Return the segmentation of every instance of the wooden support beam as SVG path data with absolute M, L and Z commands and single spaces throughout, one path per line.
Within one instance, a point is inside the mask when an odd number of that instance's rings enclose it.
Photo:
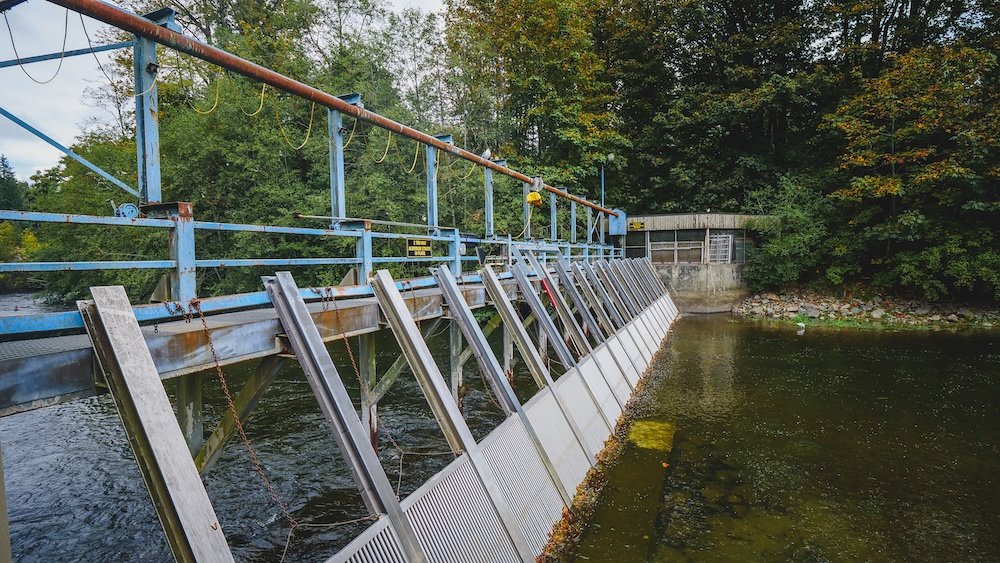
M 361 396 L 361 422 L 368 430 L 371 443 L 374 450 L 379 451 L 378 441 L 377 412 L 378 400 L 372 396 L 372 390 L 377 384 L 376 350 L 375 333 L 369 333 L 360 336 L 359 357 L 359 368 L 361 383 L 365 387 L 360 390 Z
M 233 558 L 222 529 L 194 463 L 123 286 L 90 288 L 94 302 L 80 302 L 79 306 L 95 348 L 96 354 L 135 456 L 175 559 L 180 562 L 212 561 L 231 562 Z
M 463 339 L 461 330 L 454 319 L 449 322 L 449 346 L 450 378 L 451 388 L 453 397 L 461 409 L 462 403 L 460 396 L 463 381 L 463 363 L 461 359 L 461 355 Z
M 371 391 L 370 396 L 370 400 L 374 402 L 381 400 L 395 382 L 398 377 L 408 366 L 405 355 L 400 354 Z M 421 330 L 422 337 L 426 338 L 443 322 L 441 318 L 436 318 L 428 322 L 422 323 Z
M 203 389 L 201 377 L 197 373 L 177 378 L 177 415 L 178 421 L 190 451 L 194 455 L 200 451 L 204 443 L 203 396 Z
M 281 356 L 271 356 L 260 361 L 254 372 L 243 385 L 234 402 L 240 421 L 245 423 L 254 409 L 285 363 L 287 359 Z M 224 415 L 211 434 L 195 455 L 194 460 L 199 472 L 205 473 L 218 458 L 223 448 L 236 431 L 236 421 L 231 411 L 227 409 Z

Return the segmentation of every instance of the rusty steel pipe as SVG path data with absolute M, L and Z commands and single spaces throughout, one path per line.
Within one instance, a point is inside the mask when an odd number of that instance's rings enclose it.
M 353 116 L 400 135 L 434 147 L 525 183 L 533 183 L 533 178 L 517 171 L 500 165 L 464 149 L 441 141 L 432 136 L 375 113 L 348 103 L 335 96 L 222 50 L 158 25 L 150 20 L 100 0 L 48 0 L 54 4 L 59 5 L 221 67 L 334 110 Z M 616 212 L 554 187 L 542 184 L 543 189 L 556 195 L 606 214 L 616 216 Z

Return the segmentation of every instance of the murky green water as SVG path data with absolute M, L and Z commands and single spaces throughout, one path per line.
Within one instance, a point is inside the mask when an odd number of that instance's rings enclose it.
M 654 367 L 656 379 L 639 409 L 638 443 L 629 443 L 574 559 L 578 561 L 1000 561 L 1000 467 L 1000 333 L 904 333 L 816 330 L 797 335 L 794 327 L 773 327 L 733 322 L 727 315 L 686 317 L 677 323 L 669 350 Z

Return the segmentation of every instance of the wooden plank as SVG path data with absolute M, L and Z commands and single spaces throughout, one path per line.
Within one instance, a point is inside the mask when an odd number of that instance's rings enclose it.
M 81 308 L 114 401 L 176 561 L 234 561 L 220 524 L 195 465 L 123 287 L 109 287 L 92 287 L 93 304 L 81 303 Z

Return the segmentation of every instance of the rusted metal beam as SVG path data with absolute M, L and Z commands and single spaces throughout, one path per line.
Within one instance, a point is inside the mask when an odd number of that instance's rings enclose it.
M 533 183 L 533 178 L 527 175 L 378 114 L 347 102 L 340 98 L 237 56 L 161 26 L 150 20 L 99 0 L 49 0 L 54 3 L 187 54 L 326 107 L 368 122 L 385 129 L 490 169 L 525 183 Z M 541 188 L 558 196 L 613 216 L 619 216 L 616 212 L 544 183 Z

